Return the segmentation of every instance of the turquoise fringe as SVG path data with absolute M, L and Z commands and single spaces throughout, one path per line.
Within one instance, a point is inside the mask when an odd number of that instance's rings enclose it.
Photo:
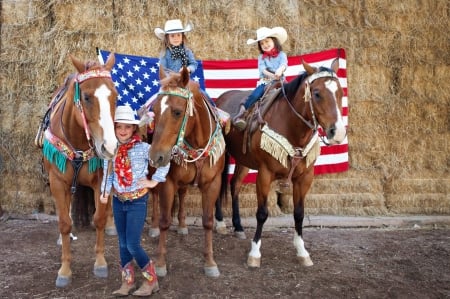
M 43 154 L 46 159 L 52 163 L 55 164 L 61 173 L 65 173 L 66 167 L 67 158 L 63 153 L 59 152 L 57 148 L 47 140 L 45 138 L 43 146 Z M 88 162 L 88 169 L 89 173 L 93 173 L 100 168 L 103 168 L 103 159 L 96 157 L 92 157 Z
M 65 173 L 66 169 L 66 163 L 67 157 L 58 151 L 56 147 L 47 140 L 45 138 L 43 146 L 43 154 L 46 159 L 57 166 L 61 173 Z

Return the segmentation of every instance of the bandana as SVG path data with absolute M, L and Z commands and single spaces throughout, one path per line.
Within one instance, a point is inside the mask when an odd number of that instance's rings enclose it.
M 263 59 L 267 57 L 270 59 L 271 58 L 276 58 L 278 56 L 279 52 L 275 47 L 268 51 L 265 51 L 262 56 Z
M 119 186 L 124 187 L 131 186 L 132 181 L 132 177 L 131 162 L 128 155 L 128 150 L 132 148 L 136 143 L 142 141 L 138 135 L 133 135 L 129 142 L 120 145 L 115 160 L 115 168 L 114 170 L 117 175 Z
M 188 60 L 186 55 L 184 46 L 182 45 L 178 45 L 180 46 L 172 46 L 171 49 L 172 50 L 171 55 L 172 60 L 176 60 L 181 59 L 182 65 L 187 67 L 188 65 Z

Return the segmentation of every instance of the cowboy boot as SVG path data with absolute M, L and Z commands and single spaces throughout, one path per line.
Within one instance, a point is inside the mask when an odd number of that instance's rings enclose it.
M 245 106 L 241 104 L 240 107 L 240 109 L 236 116 L 233 119 L 233 123 L 236 128 L 241 131 L 245 129 L 247 125 L 246 121 L 245 121 L 244 117 L 243 117 L 246 111 Z
M 159 287 L 157 275 L 156 276 L 154 264 L 151 260 L 142 270 L 142 275 L 144 276 L 144 280 L 142 284 L 138 290 L 133 293 L 134 296 L 150 296 L 151 294 L 159 291 Z
M 134 269 L 131 263 L 132 262 L 128 262 L 121 270 L 122 282 L 120 289 L 116 290 L 112 294 L 118 297 L 124 296 L 128 296 L 131 291 L 135 288 L 135 276 Z

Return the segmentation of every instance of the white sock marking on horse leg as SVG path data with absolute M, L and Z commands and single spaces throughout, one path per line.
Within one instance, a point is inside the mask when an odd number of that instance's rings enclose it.
M 294 232 L 294 237 L 293 244 L 297 251 L 297 256 L 304 257 L 308 257 L 309 255 L 308 251 L 306 250 L 304 246 L 304 242 L 301 237 L 296 233 L 298 232 Z
M 251 244 L 251 249 L 249 255 L 255 258 L 260 258 L 261 256 L 260 250 L 261 244 L 261 240 L 259 240 L 256 244 L 252 239 Z

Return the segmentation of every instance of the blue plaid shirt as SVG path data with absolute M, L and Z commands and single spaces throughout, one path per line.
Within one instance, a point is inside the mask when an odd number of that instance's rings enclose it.
M 132 178 L 132 182 L 130 186 L 125 187 L 119 186 L 117 175 L 114 171 L 115 163 L 114 157 L 111 162 L 113 163 L 111 173 L 106 174 L 108 167 L 108 161 L 104 160 L 104 174 L 101 187 L 102 193 L 106 190 L 106 194 L 110 194 L 112 187 L 119 193 L 128 192 L 132 192 L 141 189 L 136 185 L 140 179 L 147 178 L 149 161 L 149 157 L 148 156 L 151 145 L 145 142 L 137 142 L 132 148 L 128 150 L 128 155 L 131 162 Z M 158 182 L 165 182 L 170 166 L 170 162 L 168 165 L 157 168 L 155 173 L 152 175 L 152 179 Z M 106 187 L 104 186 L 106 181 Z

